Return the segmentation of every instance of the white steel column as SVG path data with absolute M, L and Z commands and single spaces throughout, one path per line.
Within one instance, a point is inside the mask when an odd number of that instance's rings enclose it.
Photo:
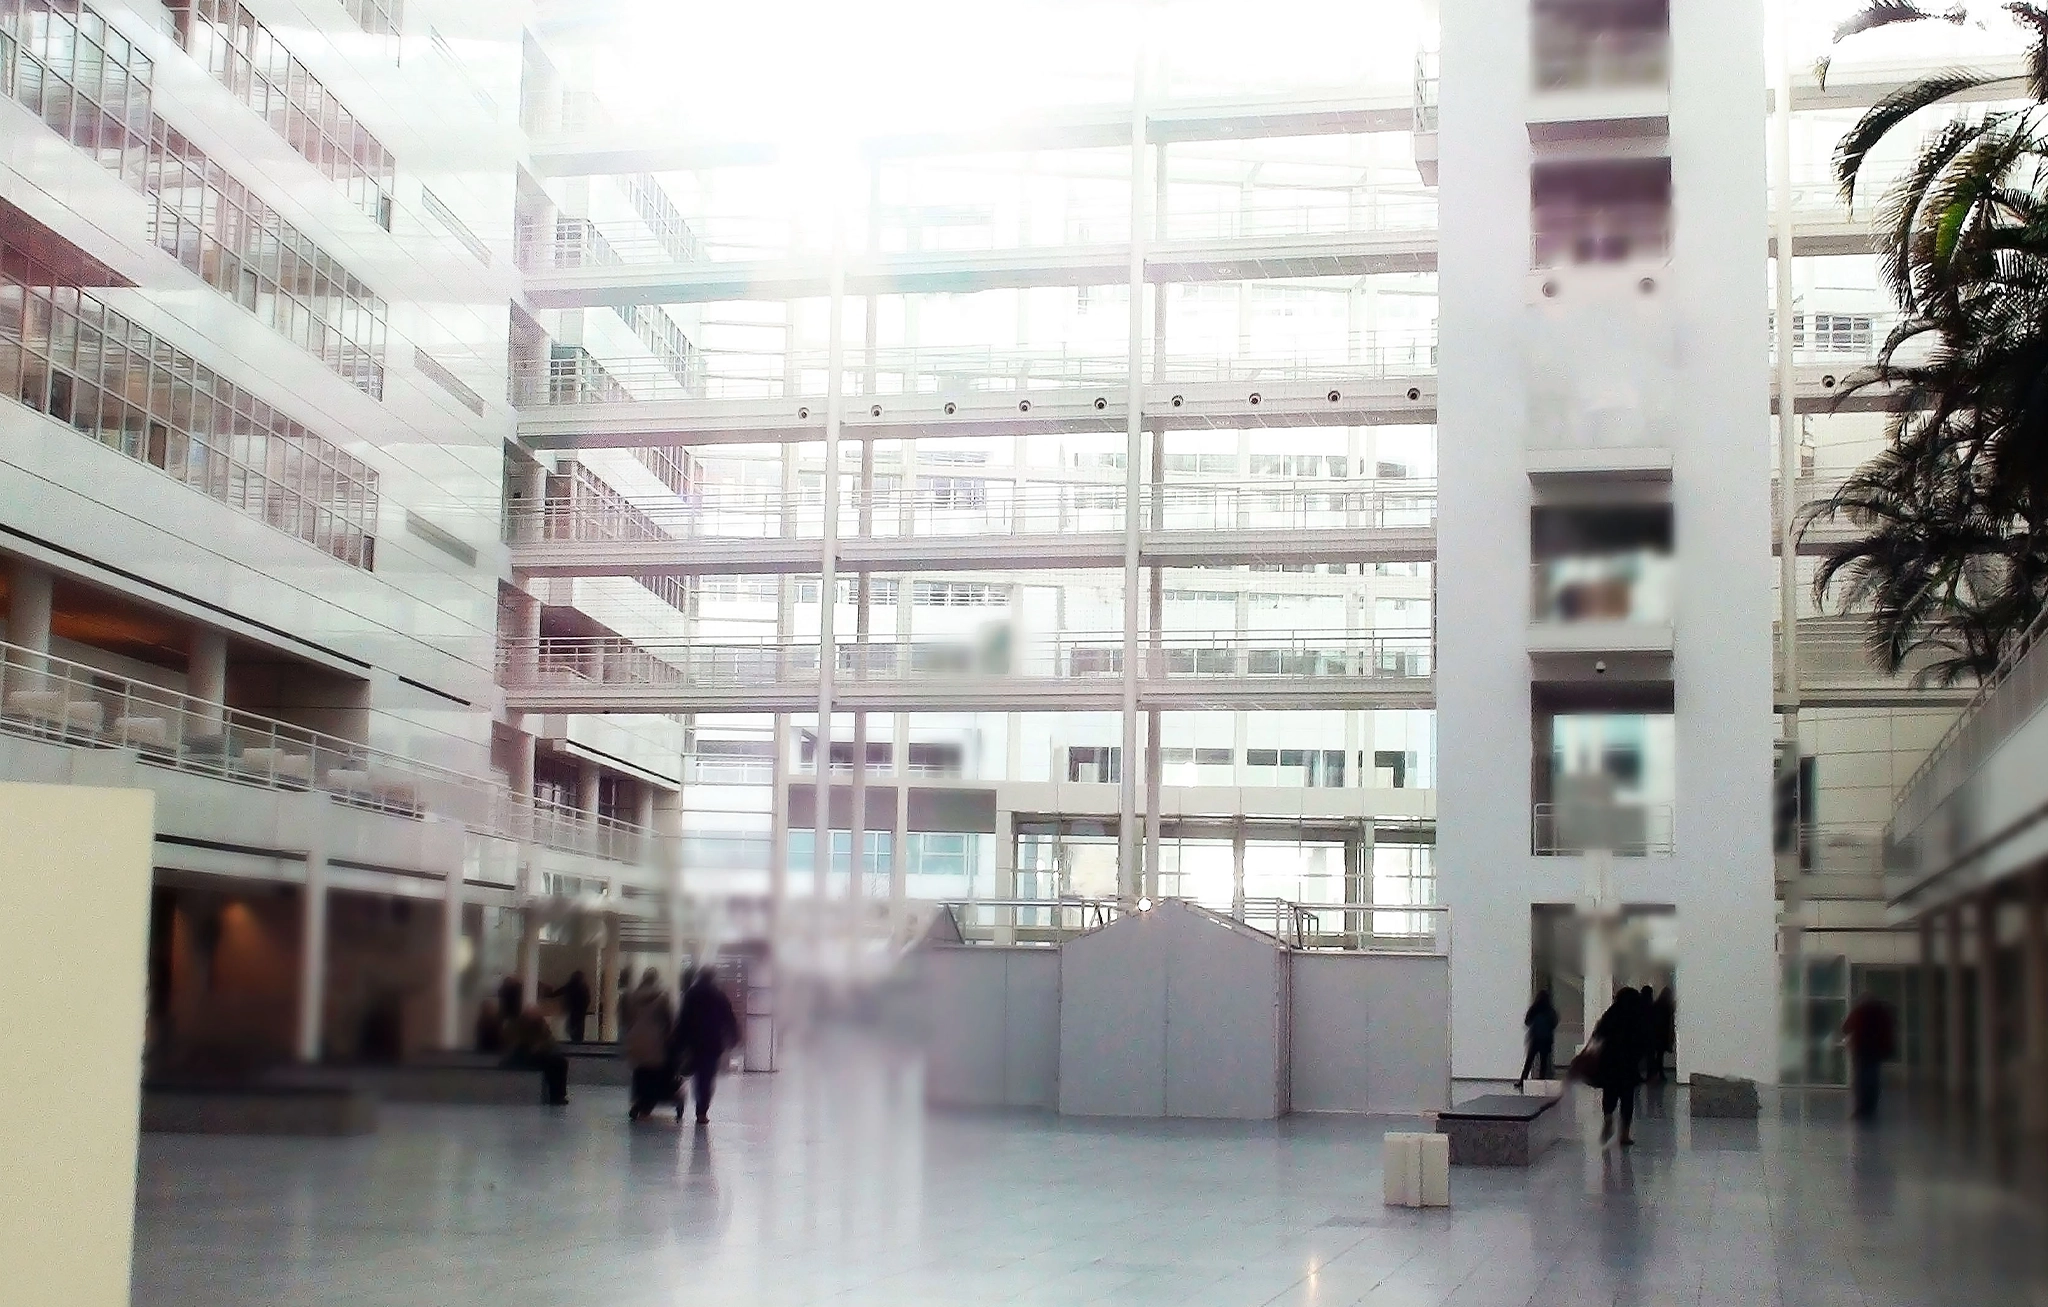
M 909 789 L 911 733 L 909 713 L 897 712 L 893 725 L 895 748 L 893 760 L 896 800 L 891 847 L 889 899 L 892 937 L 901 940 L 908 930 L 907 885 L 910 793 Z M 915 576 L 901 573 L 896 579 L 896 636 L 899 658 L 906 657 L 913 630 Z M 915 464 L 913 443 L 905 440 L 901 449 L 904 485 L 914 484 L 912 475 Z M 910 496 L 905 495 L 901 534 L 911 534 Z
M 866 895 L 864 844 L 866 829 L 868 717 L 864 710 L 853 716 L 853 764 L 850 823 L 850 861 L 847 897 L 856 904 Z M 853 673 L 856 680 L 866 680 L 871 624 L 871 574 L 865 569 L 857 574 L 855 599 L 856 635 L 856 658 Z M 857 523 L 858 537 L 865 540 L 873 535 L 873 509 L 875 440 L 862 441 Z M 870 339 L 869 358 L 874 358 Z M 875 301 L 869 297 L 870 312 Z
M 1143 437 L 1144 256 L 1145 242 L 1146 102 L 1144 56 L 1142 51 L 1134 69 L 1130 163 L 1129 314 L 1127 424 L 1125 493 L 1124 610 L 1122 654 L 1122 742 L 1119 771 L 1120 784 L 1118 894 L 1127 901 L 1143 893 L 1137 827 L 1138 715 L 1140 596 L 1140 508 Z
M 1147 711 L 1144 779 L 1146 795 L 1144 894 L 1156 901 L 1160 896 L 1162 800 L 1161 777 L 1162 722 L 1159 709 Z M 1164 675 L 1163 640 L 1163 571 L 1157 564 L 1149 569 L 1148 584 L 1149 675 Z M 1149 525 L 1156 532 L 1164 529 L 1165 511 L 1166 432 L 1162 425 L 1152 431 L 1150 480 L 1152 492 Z M 1168 299 L 1163 284 L 1153 294 L 1152 380 L 1164 381 Z M 1166 145 L 1160 144 L 1155 151 L 1154 237 L 1163 243 L 1167 216 Z
M 1016 838 L 1014 812 L 999 807 L 995 815 L 994 850 L 995 898 L 1002 900 L 1018 899 L 1016 881 Z M 994 925 L 994 942 L 1003 945 L 1014 943 L 1018 912 L 1013 906 L 999 910 Z
M 818 667 L 818 707 L 815 756 L 812 939 L 814 954 L 822 955 L 831 860 L 831 756 L 836 648 L 835 638 L 840 438 L 844 404 L 844 304 L 845 259 L 841 236 L 835 233 L 829 295 L 827 406 L 821 483 L 823 520 L 820 559 Z
M 324 795 L 308 795 L 304 804 L 304 881 L 301 898 L 296 1054 L 301 1062 L 317 1062 L 322 1054 L 328 947 L 328 871 L 327 848 L 329 820 L 328 801 Z
M 1247 849 L 1247 833 L 1245 817 L 1240 813 L 1234 819 L 1232 839 L 1232 905 L 1231 916 L 1241 922 L 1245 919 L 1245 897 Z M 1242 807 L 1241 794 L 1238 806 Z
M 1794 355 L 1793 218 L 1791 183 L 1791 56 L 1789 26 L 1780 18 L 1775 61 L 1772 180 L 1776 338 L 1776 378 L 1778 390 L 1779 544 L 1781 698 L 1784 738 L 1793 742 L 1796 755 L 1799 685 L 1797 653 L 1798 582 L 1796 542 L 1797 476 L 1799 466 Z
M 463 1045 L 461 1026 L 460 960 L 463 931 L 465 877 L 463 868 L 459 863 L 448 871 L 444 884 L 442 929 L 438 953 L 439 1019 L 438 1044 L 444 1048 L 457 1048 Z
M 616 1041 L 624 1036 L 617 1023 L 617 1005 L 620 994 L 619 981 L 621 932 L 620 919 L 616 913 L 609 912 L 604 915 L 602 943 L 600 949 L 598 983 L 596 987 L 597 1017 L 597 1037 L 600 1042 Z

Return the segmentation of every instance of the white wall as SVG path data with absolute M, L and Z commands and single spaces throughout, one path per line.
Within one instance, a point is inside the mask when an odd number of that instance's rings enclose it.
M 1059 1056 L 1060 954 L 1054 949 L 934 946 L 916 955 L 926 1020 L 926 1100 L 942 1106 L 1054 1108 L 1057 1104 Z
M 1445 958 L 1303 952 L 1292 957 L 1291 1089 L 1294 1112 L 1413 1114 L 1447 1108 L 1450 1070 L 1449 965 Z
M 1071 941 L 1062 949 L 1059 1107 L 1062 1114 L 1272 1119 L 1287 1110 L 1283 1068 L 1286 997 L 1285 953 L 1263 935 L 1171 900 L 1155 909 Z
M 8 1177 L 9 1199 L 0 1205 L 0 1266 L 8 1267 L 9 1301 L 32 1307 L 128 1307 L 130 1290 L 154 802 L 147 792 L 0 784 L 0 913 L 13 937 L 0 955 L 0 989 L 17 1012 L 64 1012 L 63 1022 L 16 1022 L 0 1046 L 0 1172 Z

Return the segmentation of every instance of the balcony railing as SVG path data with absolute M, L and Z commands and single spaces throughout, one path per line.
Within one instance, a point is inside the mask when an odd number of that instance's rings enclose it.
M 816 680 L 820 651 L 816 641 L 638 643 L 620 638 L 549 638 L 507 642 L 500 648 L 503 683 L 514 688 L 572 685 L 722 690 L 777 687 L 795 680 Z M 1210 632 L 1166 634 L 1157 648 L 1140 643 L 1141 676 L 1147 679 L 1428 680 L 1433 670 L 1433 640 L 1426 631 L 1395 634 L 1285 631 L 1268 633 Z M 1123 642 L 1116 633 L 1078 633 L 1018 642 L 1001 627 L 993 627 L 982 639 L 837 644 L 837 676 L 842 684 L 950 677 L 997 677 L 1097 681 L 1122 675 Z
M 1123 525 L 1125 488 L 1114 484 L 1036 483 L 1002 478 L 1001 469 L 977 467 L 969 475 L 930 478 L 940 484 L 880 490 L 862 499 L 850 476 L 843 478 L 842 524 L 870 515 L 873 536 L 892 538 L 1121 531 Z M 1271 480 L 1249 482 L 1148 485 L 1142 488 L 1141 521 L 1148 529 L 1163 531 L 1287 531 L 1425 528 L 1435 523 L 1435 481 L 1403 481 Z M 613 504 L 582 496 L 560 497 L 510 510 L 514 544 L 654 543 L 697 540 L 818 539 L 822 531 L 822 493 L 712 489 L 684 497 L 645 498 Z
M 143 764 L 274 791 L 323 793 L 343 806 L 409 819 L 439 818 L 486 835 L 522 839 L 620 860 L 639 859 L 642 833 L 628 826 L 596 836 L 518 802 L 497 782 L 214 703 L 174 690 L 12 644 L 0 643 L 0 733 L 77 747 L 133 750 Z
M 1240 919 L 1292 949 L 1322 951 L 1385 952 L 1430 956 L 1448 956 L 1450 937 L 1448 909 L 1441 906 L 1394 906 L 1363 903 L 1308 903 L 1276 898 L 1246 898 Z M 1113 898 L 1062 897 L 1058 898 L 982 898 L 943 900 L 936 906 L 950 914 L 965 943 L 1054 946 L 1130 915 L 1132 906 Z
M 1540 856 L 1578 855 L 1604 851 L 1620 856 L 1638 857 L 1671 854 L 1675 848 L 1674 810 L 1671 804 L 1633 802 L 1620 799 L 1607 805 L 1538 803 L 1532 809 L 1532 852 Z
M 1896 842 L 1905 840 L 1952 794 L 1972 776 L 2009 737 L 2048 703 L 2048 657 L 2041 656 L 2044 637 L 2048 637 L 2048 610 L 2037 617 L 2003 661 L 1985 681 L 1918 769 L 1900 790 L 1886 840 Z
M 517 361 L 512 372 L 515 400 L 522 407 L 713 399 L 823 397 L 828 393 L 829 359 L 825 351 L 802 350 L 789 354 L 778 352 L 701 351 L 693 354 L 689 384 L 677 380 L 672 369 L 652 357 L 627 358 L 580 355 L 574 358 Z M 1127 353 L 975 347 L 889 347 L 874 352 L 848 351 L 843 363 L 842 393 L 850 397 L 1101 387 L 1116 389 L 1106 397 L 1121 403 L 1129 374 Z M 1428 333 L 1385 333 L 1359 335 L 1345 346 L 1313 354 L 1169 353 L 1161 367 L 1147 359 L 1143 379 L 1161 383 L 1333 381 L 1428 375 L 1436 369 L 1435 340 Z

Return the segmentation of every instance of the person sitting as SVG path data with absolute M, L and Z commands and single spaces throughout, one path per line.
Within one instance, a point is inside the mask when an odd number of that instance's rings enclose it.
M 550 1106 L 567 1105 L 567 1058 L 560 1051 L 552 1029 L 544 1015 L 530 1007 L 506 1025 L 506 1049 L 502 1066 L 538 1070 L 542 1077 L 543 1101 Z

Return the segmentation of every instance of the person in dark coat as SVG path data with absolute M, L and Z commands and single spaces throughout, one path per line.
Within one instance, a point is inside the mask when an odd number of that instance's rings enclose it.
M 1620 1147 L 1633 1147 L 1632 1131 L 1637 1089 L 1641 1079 L 1650 1020 L 1639 991 L 1632 988 L 1622 988 L 1594 1028 L 1593 1038 L 1599 1042 L 1597 1061 L 1602 1097 L 1603 1125 L 1600 1138 L 1603 1144 L 1613 1137 L 1617 1107 L 1620 1112 Z
M 1676 1027 L 1675 999 L 1671 988 L 1667 985 L 1654 999 L 1651 1010 L 1655 1047 L 1652 1069 L 1652 1078 L 1661 1083 L 1667 1076 L 1667 1062 L 1676 1051 Z
M 675 1027 L 679 1065 L 688 1065 L 696 1102 L 696 1124 L 706 1124 L 715 1085 L 715 1078 L 726 1053 L 740 1042 L 741 1031 L 733 1006 L 717 984 L 715 970 L 708 966 L 699 969 L 686 995 Z M 683 1113 L 680 1093 L 677 1102 L 677 1121 Z
M 1554 1078 L 1553 1056 L 1555 1033 L 1559 1024 L 1559 1015 L 1553 1003 L 1549 988 L 1539 991 L 1524 1017 L 1526 1053 L 1524 1064 L 1515 1082 L 1516 1091 L 1520 1093 L 1533 1068 L 1538 1072 L 1538 1078 L 1547 1081 Z
M 553 997 L 562 1005 L 568 1043 L 584 1043 L 588 1017 L 592 1007 L 592 992 L 581 971 L 577 970 L 560 986 L 553 990 Z
M 1874 995 L 1865 993 L 1850 1010 L 1840 1032 L 1850 1051 L 1855 1120 L 1870 1120 L 1876 1116 L 1880 1092 L 1882 1065 L 1896 1054 L 1896 1021 L 1889 1005 Z

